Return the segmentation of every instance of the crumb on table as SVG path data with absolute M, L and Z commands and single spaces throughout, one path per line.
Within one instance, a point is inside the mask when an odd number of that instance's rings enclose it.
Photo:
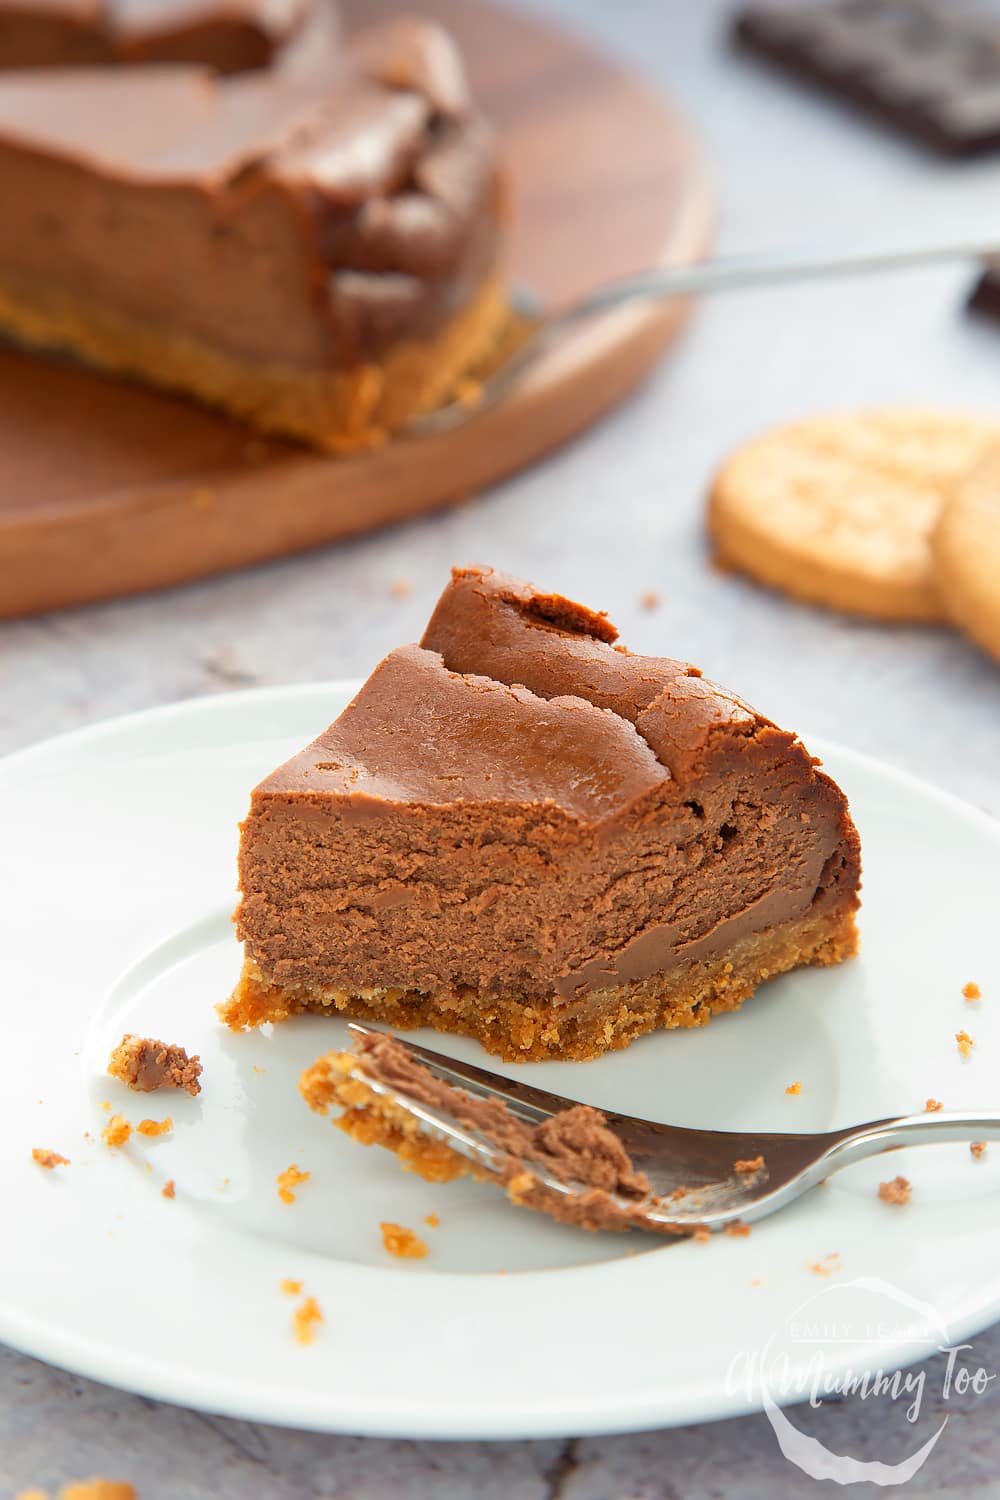
M 113 1115 L 101 1132 L 105 1144 L 110 1148 L 116 1148 L 125 1145 L 131 1136 L 132 1130 L 131 1124 L 123 1114 L 119 1113 Z
M 748 1159 L 738 1159 L 733 1164 L 733 1170 L 736 1174 L 743 1175 L 748 1175 L 753 1174 L 763 1169 L 765 1163 L 763 1155 L 759 1155 L 754 1158 Z
M 802 1094 L 802 1085 L 801 1081 L 795 1081 L 786 1087 L 785 1091 L 786 1095 L 790 1095 L 797 1096 Z
M 68 1484 L 62 1487 L 59 1492 L 58 1500 L 137 1500 L 137 1493 L 132 1484 L 96 1477 L 87 1480 Z M 18 1493 L 14 1500 L 50 1500 L 49 1493 L 37 1488 Z
M 652 589 L 644 591 L 641 595 L 639 602 L 641 608 L 647 611 L 652 611 L 660 607 L 662 600 L 660 593 Z
M 980 987 L 977 983 L 970 981 L 963 986 L 962 993 L 965 999 L 970 1002 L 973 1002 L 981 999 L 982 992 Z
M 171 1179 L 166 1182 L 160 1194 L 165 1198 L 174 1199 L 176 1194 L 175 1181 Z
M 400 599 L 408 598 L 413 593 L 413 583 L 408 577 L 401 576 L 394 579 L 390 586 L 390 593 L 393 598 Z
M 139 1122 L 136 1128 L 139 1134 L 148 1137 L 156 1137 L 170 1132 L 173 1127 L 173 1121 L 171 1117 L 167 1117 L 160 1121 L 145 1119 Z
M 295 1202 L 294 1190 L 309 1180 L 312 1172 L 301 1170 L 296 1164 L 292 1164 L 279 1174 L 276 1180 L 278 1197 L 286 1204 L 291 1204 Z
M 440 1220 L 438 1214 L 434 1212 L 432 1212 L 425 1217 L 424 1221 L 429 1227 L 436 1228 L 440 1226 Z
M 926 1100 L 925 1107 L 925 1112 L 939 1112 L 943 1110 L 943 1104 L 939 1101 L 931 1097 Z
M 987 1141 L 974 1141 L 970 1143 L 970 1151 L 973 1157 L 978 1160 L 982 1158 L 986 1152 L 987 1148 Z
M 302 1281 L 295 1279 L 285 1278 L 280 1282 L 280 1290 L 287 1295 L 296 1296 L 301 1294 L 303 1287 Z
M 428 1252 L 428 1247 L 412 1230 L 400 1225 L 383 1221 L 380 1226 L 384 1248 L 392 1255 L 398 1258 L 424 1258 Z
M 133 1091 L 150 1092 L 165 1088 L 183 1089 L 193 1097 L 200 1092 L 200 1078 L 202 1067 L 198 1056 L 190 1057 L 183 1047 L 155 1039 L 126 1033 L 119 1044 L 111 1053 L 107 1071 Z
M 955 1035 L 955 1037 L 960 1055 L 964 1058 L 968 1058 L 971 1054 L 975 1044 L 974 1038 L 970 1036 L 968 1032 L 964 1030 L 960 1030 Z
M 46 1169 L 53 1169 L 57 1166 L 70 1164 L 69 1159 L 52 1150 L 37 1147 L 32 1149 L 32 1158 L 35 1163 Z
M 726 1224 L 724 1227 L 724 1233 L 731 1237 L 748 1237 L 752 1231 L 750 1225 L 738 1220 Z
M 304 1299 L 303 1303 L 293 1313 L 293 1330 L 297 1341 L 304 1345 L 312 1343 L 315 1337 L 317 1326 L 324 1321 L 323 1313 L 315 1297 L 311 1296 Z
M 880 1183 L 878 1189 L 878 1196 L 881 1201 L 894 1206 L 903 1206 L 910 1201 L 912 1190 L 910 1182 L 904 1176 L 897 1176 L 892 1180 Z
M 698 1243 L 708 1243 L 711 1239 L 711 1232 L 706 1225 L 699 1225 L 692 1232 L 691 1238 Z

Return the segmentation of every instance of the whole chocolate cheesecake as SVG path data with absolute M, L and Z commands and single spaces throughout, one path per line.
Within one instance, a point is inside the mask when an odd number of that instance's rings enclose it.
M 203 63 L 225 73 L 270 66 L 303 30 L 307 19 L 324 5 L 333 17 L 332 0 L 0 0 L 0 69 L 86 65 L 157 61 Z
M 510 320 L 501 267 L 501 186 L 493 134 L 469 102 L 460 60 L 447 33 L 431 23 L 403 20 L 384 24 L 324 53 L 320 63 L 227 77 L 184 65 L 57 70 L 0 74 L 0 332 L 32 349 L 64 351 L 94 366 L 188 394 L 259 426 L 335 452 L 375 443 L 411 416 L 444 401 L 493 350 Z
M 740 1005 L 764 979 L 804 964 L 834 964 L 856 953 L 860 846 L 843 794 L 799 741 L 684 662 L 632 654 L 615 644 L 616 631 L 604 615 L 486 568 L 456 569 L 420 643 L 390 653 L 333 726 L 255 789 L 240 843 L 238 933 L 246 948 L 242 978 L 220 1014 L 235 1029 L 310 1011 L 377 1019 L 399 1028 L 427 1025 L 476 1037 L 488 1051 L 511 1059 L 588 1058 L 658 1027 L 696 1026 Z

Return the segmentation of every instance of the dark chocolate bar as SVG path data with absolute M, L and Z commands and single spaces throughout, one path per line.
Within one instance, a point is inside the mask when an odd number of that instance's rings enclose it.
M 833 0 L 818 4 L 752 5 L 737 14 L 733 30 L 737 42 L 787 71 L 884 120 L 912 138 L 950 157 L 968 157 L 1000 148 L 1000 21 L 995 14 L 973 12 L 943 0 Z

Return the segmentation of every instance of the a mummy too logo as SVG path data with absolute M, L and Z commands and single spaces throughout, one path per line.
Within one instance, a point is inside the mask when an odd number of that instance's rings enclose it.
M 938 1311 L 879 1278 L 833 1281 L 802 1302 L 759 1350 L 738 1352 L 727 1373 L 727 1389 L 761 1400 L 783 1455 L 809 1477 L 845 1485 L 866 1482 L 880 1487 L 906 1484 L 921 1468 L 939 1443 L 955 1408 L 985 1394 L 998 1375 L 978 1362 L 972 1344 L 952 1341 Z M 828 1403 L 847 1400 L 880 1406 L 876 1429 L 884 1454 L 836 1452 L 807 1429 L 818 1424 L 810 1415 Z M 918 1363 L 903 1369 L 881 1355 L 905 1345 Z M 836 1424 L 847 1433 L 858 1430 L 855 1423 Z M 809 1404 L 783 1409 L 791 1401 Z M 830 1423 L 822 1431 L 829 1438 Z

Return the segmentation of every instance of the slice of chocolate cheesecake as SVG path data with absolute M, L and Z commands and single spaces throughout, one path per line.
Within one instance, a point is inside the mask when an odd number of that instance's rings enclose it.
M 98 367 L 191 395 L 254 424 L 336 452 L 376 442 L 416 412 L 438 405 L 493 349 L 510 319 L 500 268 L 500 183 L 493 135 L 467 99 L 460 59 L 446 33 L 432 23 L 399 21 L 366 33 L 327 54 L 322 67 L 287 67 L 230 78 L 183 66 L 71 69 L 0 76 L 0 333 L 34 349 L 64 351 Z
M 386 657 L 339 719 L 310 746 L 255 788 L 240 842 L 238 932 L 246 947 L 242 978 L 221 1014 L 234 1029 L 313 1010 L 464 1033 L 506 1058 L 588 1058 L 655 1028 L 698 1025 L 741 1004 L 762 980 L 803 964 L 835 964 L 856 952 L 860 845 L 843 795 L 800 742 L 683 662 L 631 654 L 614 643 L 616 632 L 605 616 L 485 568 L 456 570 L 419 646 L 405 646 Z
M 201 63 L 227 73 L 273 65 L 285 47 L 299 34 L 311 12 L 324 3 L 333 15 L 330 0 L 0 0 L 0 69 L 67 66 L 159 61 Z

